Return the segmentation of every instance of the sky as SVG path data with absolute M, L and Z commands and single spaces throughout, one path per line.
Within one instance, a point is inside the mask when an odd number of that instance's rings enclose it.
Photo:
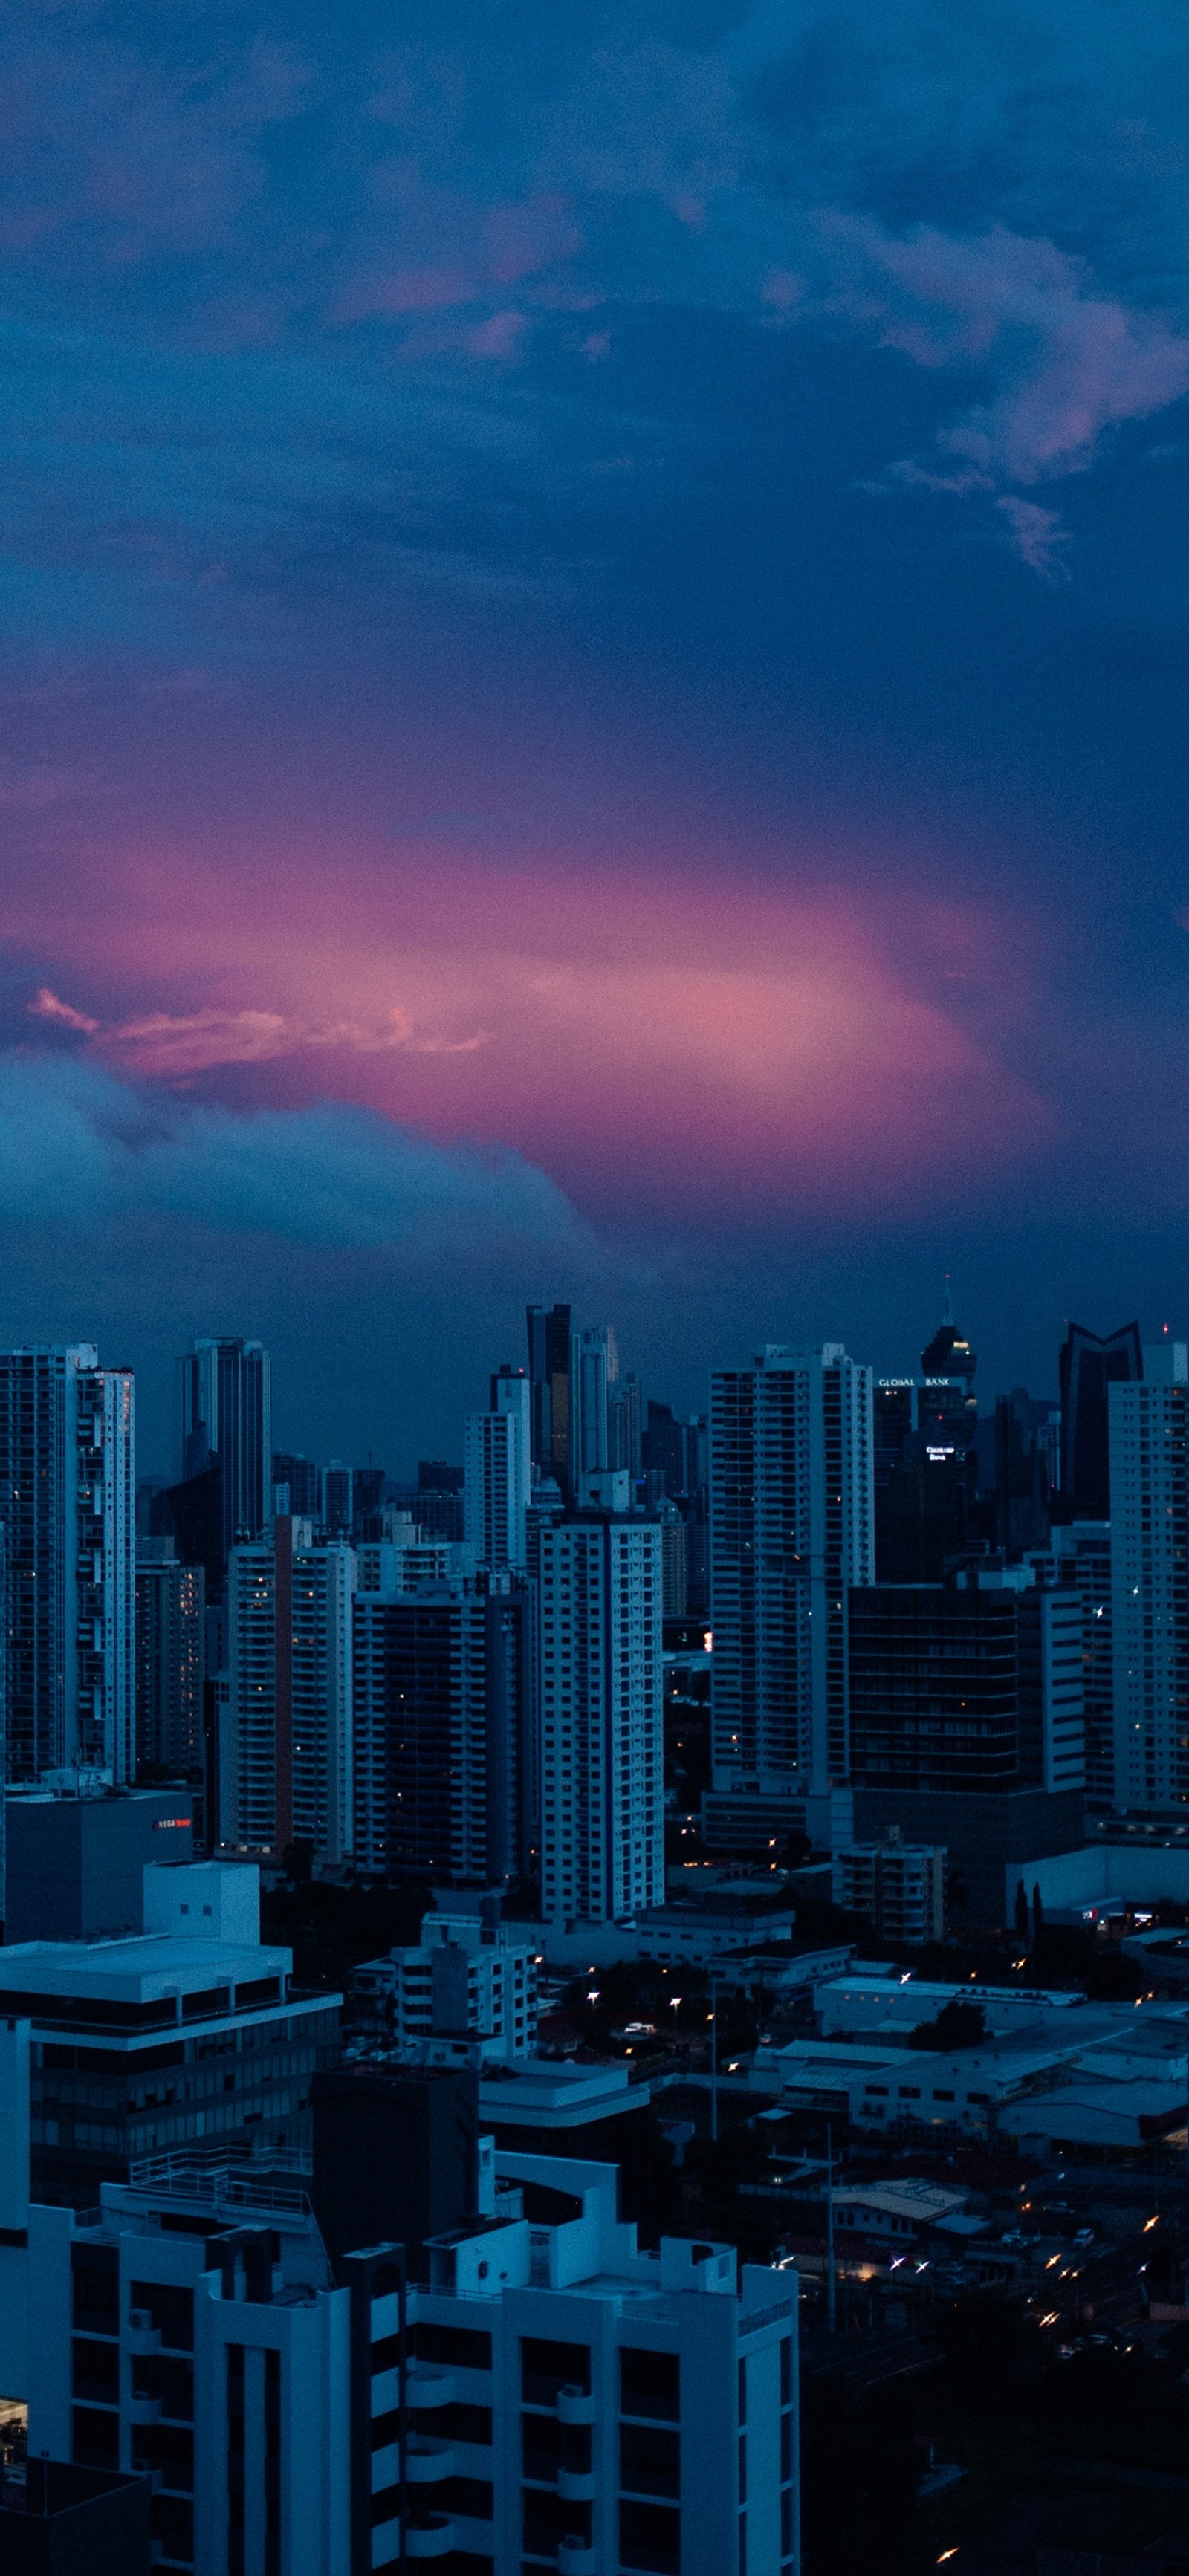
M 569 1298 L 584 1321 L 615 1320 L 623 1364 L 684 1411 L 759 1339 L 838 1340 L 885 1372 L 916 1365 L 949 1275 L 985 1402 L 1010 1383 L 1051 1392 L 1063 1323 L 1187 1327 L 1189 482 L 1188 57 L 1174 0 L 950 4 L 950 0 L 569 0 L 286 0 L 286 7 L 11 0 L 0 28 L 0 1335 L 87 1340 L 137 1369 L 144 1468 L 173 1468 L 172 1359 L 195 1333 L 239 1330 L 271 1344 L 277 1442 L 406 1469 L 419 1454 L 455 1455 L 489 1367 L 522 1357 L 524 1300 Z

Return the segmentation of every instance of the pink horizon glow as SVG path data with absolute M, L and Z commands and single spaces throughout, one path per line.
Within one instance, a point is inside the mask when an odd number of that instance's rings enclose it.
M 584 1185 L 664 1201 L 676 1187 L 718 1207 L 909 1196 L 960 1154 L 1004 1167 L 1052 1142 L 1052 1112 L 1002 1060 L 999 1038 L 1019 1006 L 1018 930 L 982 907 L 864 902 L 852 892 L 782 890 L 741 875 L 643 879 L 623 865 L 561 871 L 542 863 L 495 868 L 428 844 L 419 852 L 255 849 L 249 866 L 139 844 L 105 859 L 106 904 L 47 912 L 32 883 L 6 902 L 6 933 L 47 963 L 28 1017 L 76 1034 L 85 1052 L 130 1079 L 234 1094 L 240 1105 L 299 1106 L 323 1096 L 364 1106 L 446 1142 L 463 1136 L 515 1146 L 581 1197 Z M 962 1010 L 970 980 L 992 992 L 989 1027 Z

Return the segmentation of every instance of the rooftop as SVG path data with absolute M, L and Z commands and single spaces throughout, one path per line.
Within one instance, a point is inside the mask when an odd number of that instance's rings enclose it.
M 13 1997 L 100 1999 L 139 2006 L 168 1997 L 287 1978 L 293 1962 L 290 1949 L 262 1945 L 241 1947 L 218 1938 L 164 1932 L 91 1942 L 32 1942 L 5 1947 L 0 1962 L 0 2010 L 14 2011 Z

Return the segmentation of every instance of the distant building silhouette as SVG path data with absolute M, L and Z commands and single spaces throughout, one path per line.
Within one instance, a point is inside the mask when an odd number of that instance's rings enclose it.
M 1059 1359 L 1062 1418 L 1061 1483 L 1059 1517 L 1066 1522 L 1076 1519 L 1107 1520 L 1110 1516 L 1108 1386 L 1113 1383 L 1142 1381 L 1144 1373 L 1139 1323 L 1133 1322 L 1102 1339 L 1078 1324 L 1070 1324 Z

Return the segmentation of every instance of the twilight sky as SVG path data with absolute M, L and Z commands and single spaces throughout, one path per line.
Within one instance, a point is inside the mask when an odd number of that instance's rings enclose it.
M 401 1467 L 429 1448 L 454 1454 L 489 1365 L 522 1355 L 524 1297 L 570 1296 L 587 1320 L 615 1317 L 624 1361 L 684 1408 L 757 1337 L 837 1337 L 884 1369 L 914 1364 L 949 1269 L 986 1398 L 1017 1378 L 1050 1392 L 1062 1320 L 1186 1325 L 1188 1012 L 1189 56 L 1177 0 L 987 0 L 974 12 L 941 0 L 603 0 L 286 0 L 286 7 L 11 0 L 0 33 L 1 642 L 0 1335 L 90 1338 L 140 1371 L 143 1465 L 170 1467 L 169 1361 L 194 1331 L 260 1332 L 275 1348 L 278 1439 Z

